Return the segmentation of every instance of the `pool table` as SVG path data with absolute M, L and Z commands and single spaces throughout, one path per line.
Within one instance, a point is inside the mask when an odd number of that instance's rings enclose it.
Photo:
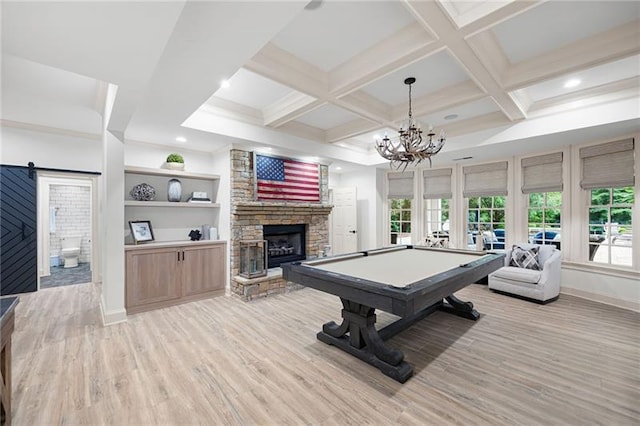
M 342 302 L 342 323 L 339 325 L 332 321 L 325 324 L 316 337 L 323 342 L 337 347 L 376 367 L 391 378 L 403 383 L 411 377 L 413 369 L 404 359 L 404 354 L 399 350 L 388 347 L 384 341 L 435 311 L 442 310 L 475 321 L 480 317 L 471 302 L 464 302 L 453 296 L 455 292 L 481 279 L 503 266 L 504 254 L 488 254 L 473 251 L 402 245 L 313 260 L 282 264 L 283 279 L 338 296 Z M 375 326 L 376 321 L 375 308 L 401 317 L 397 321 L 379 330 Z

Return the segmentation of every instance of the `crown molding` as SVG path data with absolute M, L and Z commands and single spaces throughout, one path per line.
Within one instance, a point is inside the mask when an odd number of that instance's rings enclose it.
M 256 125 L 262 125 L 264 122 L 262 111 L 228 100 L 216 97 L 211 97 L 206 103 L 201 106 L 198 110 L 203 112 L 218 116 L 232 119 Z
M 14 128 L 45 133 L 68 136 L 91 140 L 102 141 L 102 134 L 97 134 L 66 129 L 31 123 L 22 122 L 4 119 L 0 119 L 0 127 Z
M 439 5 L 447 14 L 450 20 L 458 29 L 466 26 L 473 22 L 477 21 L 484 18 L 509 4 L 513 2 L 513 0 L 501 0 L 466 2 L 458 2 L 437 0 Z M 460 10 L 459 5 L 473 4 L 468 10 Z
M 303 115 L 327 103 L 311 96 L 297 92 L 292 92 L 281 99 L 264 108 L 262 111 L 264 118 L 264 125 L 274 127 L 278 127 Z
M 519 62 L 506 71 L 504 79 L 505 88 L 510 91 L 533 85 L 538 82 L 560 76 L 569 72 L 573 72 L 588 68 L 604 63 L 631 56 L 640 53 L 640 19 L 613 29 L 573 43 L 530 59 Z

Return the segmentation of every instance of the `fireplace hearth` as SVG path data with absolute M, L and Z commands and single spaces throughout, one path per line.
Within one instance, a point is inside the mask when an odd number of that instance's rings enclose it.
M 268 268 L 278 267 L 283 263 L 306 259 L 306 225 L 301 224 L 297 225 L 263 225 L 263 237 L 267 242 Z

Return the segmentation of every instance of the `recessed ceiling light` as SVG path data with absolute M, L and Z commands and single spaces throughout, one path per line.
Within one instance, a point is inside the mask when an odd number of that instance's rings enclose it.
M 337 166 L 336 165 L 335 170 L 339 170 L 338 171 L 343 169 L 339 166 Z
M 577 86 L 581 84 L 581 80 L 576 78 L 572 78 L 565 82 L 564 87 L 567 88 L 572 88 Z
M 458 118 L 458 114 L 449 114 L 444 117 L 445 120 L 452 120 Z
M 182 136 L 178 136 L 177 138 L 176 136 L 176 141 L 182 143 L 187 142 L 187 139 L 186 138 Z
M 257 147 L 259 148 L 254 149 L 259 152 L 268 152 L 272 151 L 272 148 L 270 147 Z
M 227 80 L 222 80 L 220 84 L 220 87 L 224 89 L 229 88 L 230 86 L 230 82 Z

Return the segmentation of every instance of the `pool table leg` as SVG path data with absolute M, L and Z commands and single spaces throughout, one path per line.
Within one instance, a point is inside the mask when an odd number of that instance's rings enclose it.
M 323 325 L 323 330 L 317 334 L 317 338 L 323 342 L 337 347 L 376 367 L 393 379 L 403 383 L 413 374 L 413 368 L 407 363 L 403 361 L 404 355 L 401 351 L 386 346 L 375 327 L 376 318 L 375 309 L 370 307 L 341 298 L 343 305 L 342 316 L 343 322 L 339 325 L 332 321 Z
M 453 294 L 445 298 L 448 303 L 443 303 L 440 309 L 453 314 L 461 317 L 473 320 L 477 320 L 480 316 L 479 312 L 473 309 L 473 302 L 465 302 L 459 299 Z

